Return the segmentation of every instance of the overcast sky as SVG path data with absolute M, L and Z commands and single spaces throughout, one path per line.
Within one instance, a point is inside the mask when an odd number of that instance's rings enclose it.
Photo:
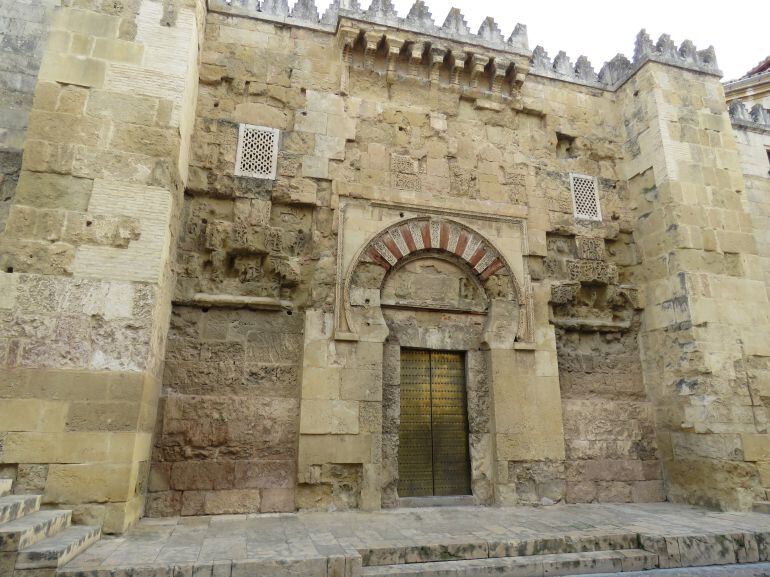
M 582 54 L 587 55 L 598 72 L 602 65 L 620 51 L 631 59 L 636 35 L 641 28 L 646 28 L 655 43 L 662 33 L 668 33 L 678 46 L 685 39 L 691 39 L 700 50 L 714 44 L 719 65 L 724 74 L 723 80 L 738 78 L 770 54 L 770 34 L 768 30 L 770 7 L 768 0 L 746 0 L 739 2 L 716 2 L 708 0 L 648 0 L 631 2 L 622 0 L 587 0 L 581 1 L 549 0 L 426 0 L 437 23 L 442 24 L 450 8 L 454 6 L 462 10 L 473 32 L 477 31 L 485 16 L 493 16 L 507 39 L 517 22 L 527 25 L 531 50 L 540 43 L 552 58 L 561 50 L 565 50 L 573 62 Z M 401 17 L 407 14 L 414 0 L 393 0 Z M 329 0 L 317 0 L 321 12 L 329 5 Z M 363 7 L 367 7 L 370 0 L 360 0 Z

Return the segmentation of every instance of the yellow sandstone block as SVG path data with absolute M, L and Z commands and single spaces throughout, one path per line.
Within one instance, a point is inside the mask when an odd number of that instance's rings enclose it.
M 141 64 L 144 53 L 144 47 L 142 44 L 116 39 L 110 39 L 98 38 L 95 41 L 92 53 L 92 57 L 107 60 L 113 62 L 119 62 L 133 64 Z
M 744 456 L 744 460 L 749 462 L 760 461 L 765 461 L 770 462 L 770 436 L 759 434 L 742 434 L 742 444 Z
M 106 71 L 106 62 L 83 56 L 46 52 L 39 73 L 39 79 L 87 87 L 101 87 L 104 83 Z
M 109 438 L 107 434 L 95 432 L 84 433 L 62 432 L 52 433 L 30 432 L 9 432 L 6 436 L 5 444 L 3 450 L 0 454 L 0 462 L 5 463 L 79 463 L 99 461 L 105 461 L 108 454 L 108 442 Z
M 0 429 L 9 432 L 13 431 L 24 432 L 55 432 L 64 430 L 68 404 L 64 402 L 54 402 L 35 399 L 4 399 L 0 404 Z
M 125 464 L 100 464 L 55 464 L 50 466 L 45 489 L 45 501 L 66 503 L 71 502 L 117 502 L 126 501 L 131 493 L 130 481 L 131 477 L 131 465 Z
M 340 463 L 367 463 L 372 462 L 372 448 L 371 435 L 365 434 L 358 435 L 301 435 L 299 445 L 299 468 L 313 464 Z

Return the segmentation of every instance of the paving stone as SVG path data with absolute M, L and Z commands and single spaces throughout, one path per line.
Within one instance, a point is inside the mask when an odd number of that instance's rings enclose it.
M 99 527 L 91 526 L 71 526 L 53 536 L 42 540 L 29 547 L 25 548 L 19 552 L 16 564 L 16 569 L 30 569 L 35 568 L 58 567 L 65 564 L 100 538 L 101 532 Z
M 654 504 L 605 504 L 494 508 L 471 506 L 385 510 L 377 512 L 339 511 L 332 513 L 303 513 L 143 519 L 123 537 L 103 539 L 59 570 L 60 574 L 72 577 L 115 577 L 111 572 L 133 566 L 141 568 L 141 577 L 169 576 L 174 566 L 189 567 L 193 577 L 231 577 L 263 575 L 334 575 L 344 570 L 345 577 L 359 577 L 362 570 L 406 564 L 440 568 L 462 562 L 473 568 L 502 559 L 506 564 L 506 576 L 533 569 L 544 571 L 547 556 L 550 574 L 581 571 L 637 571 L 657 567 L 677 567 L 682 564 L 729 563 L 766 560 L 770 550 L 770 516 L 754 513 L 725 513 L 666 503 Z

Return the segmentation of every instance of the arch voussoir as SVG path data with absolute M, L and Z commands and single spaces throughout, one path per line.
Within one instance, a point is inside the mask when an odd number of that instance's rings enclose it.
M 372 240 L 364 253 L 373 262 L 388 271 L 405 257 L 418 251 L 429 250 L 449 252 L 462 260 L 484 281 L 505 268 L 506 264 L 495 249 L 482 235 L 465 227 L 459 223 L 443 219 L 424 218 L 412 220 L 406 223 L 400 223 L 383 231 Z

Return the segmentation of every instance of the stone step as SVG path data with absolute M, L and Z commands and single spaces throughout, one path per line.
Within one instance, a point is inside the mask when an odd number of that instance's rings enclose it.
M 69 527 L 55 535 L 44 539 L 19 551 L 16 563 L 16 569 L 30 569 L 60 567 L 72 559 L 101 538 L 101 529 L 96 526 L 83 526 L 79 525 Z
M 460 496 L 417 497 L 403 497 L 399 499 L 399 508 L 443 507 L 472 506 L 477 505 L 476 499 L 471 495 L 462 495 Z
M 12 479 L 0 478 L 0 497 L 10 494 L 12 489 Z
M 643 571 L 657 567 L 657 555 L 637 549 L 613 551 L 601 551 L 494 558 L 363 567 L 361 577 L 536 577 L 605 573 L 617 573 L 629 571 Z
M 67 510 L 46 510 L 35 512 L 0 526 L 0 552 L 18 551 L 28 547 L 41 540 L 54 535 L 70 525 L 72 511 Z
M 770 513 L 770 501 L 757 501 L 753 503 L 753 512 L 760 513 Z
M 409 545 L 362 548 L 358 550 L 364 566 L 390 565 L 444 561 L 508 557 L 518 557 L 548 554 L 560 554 L 627 549 L 635 549 L 640 547 L 638 533 L 624 533 L 612 534 L 593 532 L 595 533 L 567 534 L 535 538 L 497 541 L 460 541 L 452 543 L 429 544 L 417 542 Z
M 40 509 L 41 495 L 9 495 L 0 498 L 0 524 L 6 523 L 37 511 Z

